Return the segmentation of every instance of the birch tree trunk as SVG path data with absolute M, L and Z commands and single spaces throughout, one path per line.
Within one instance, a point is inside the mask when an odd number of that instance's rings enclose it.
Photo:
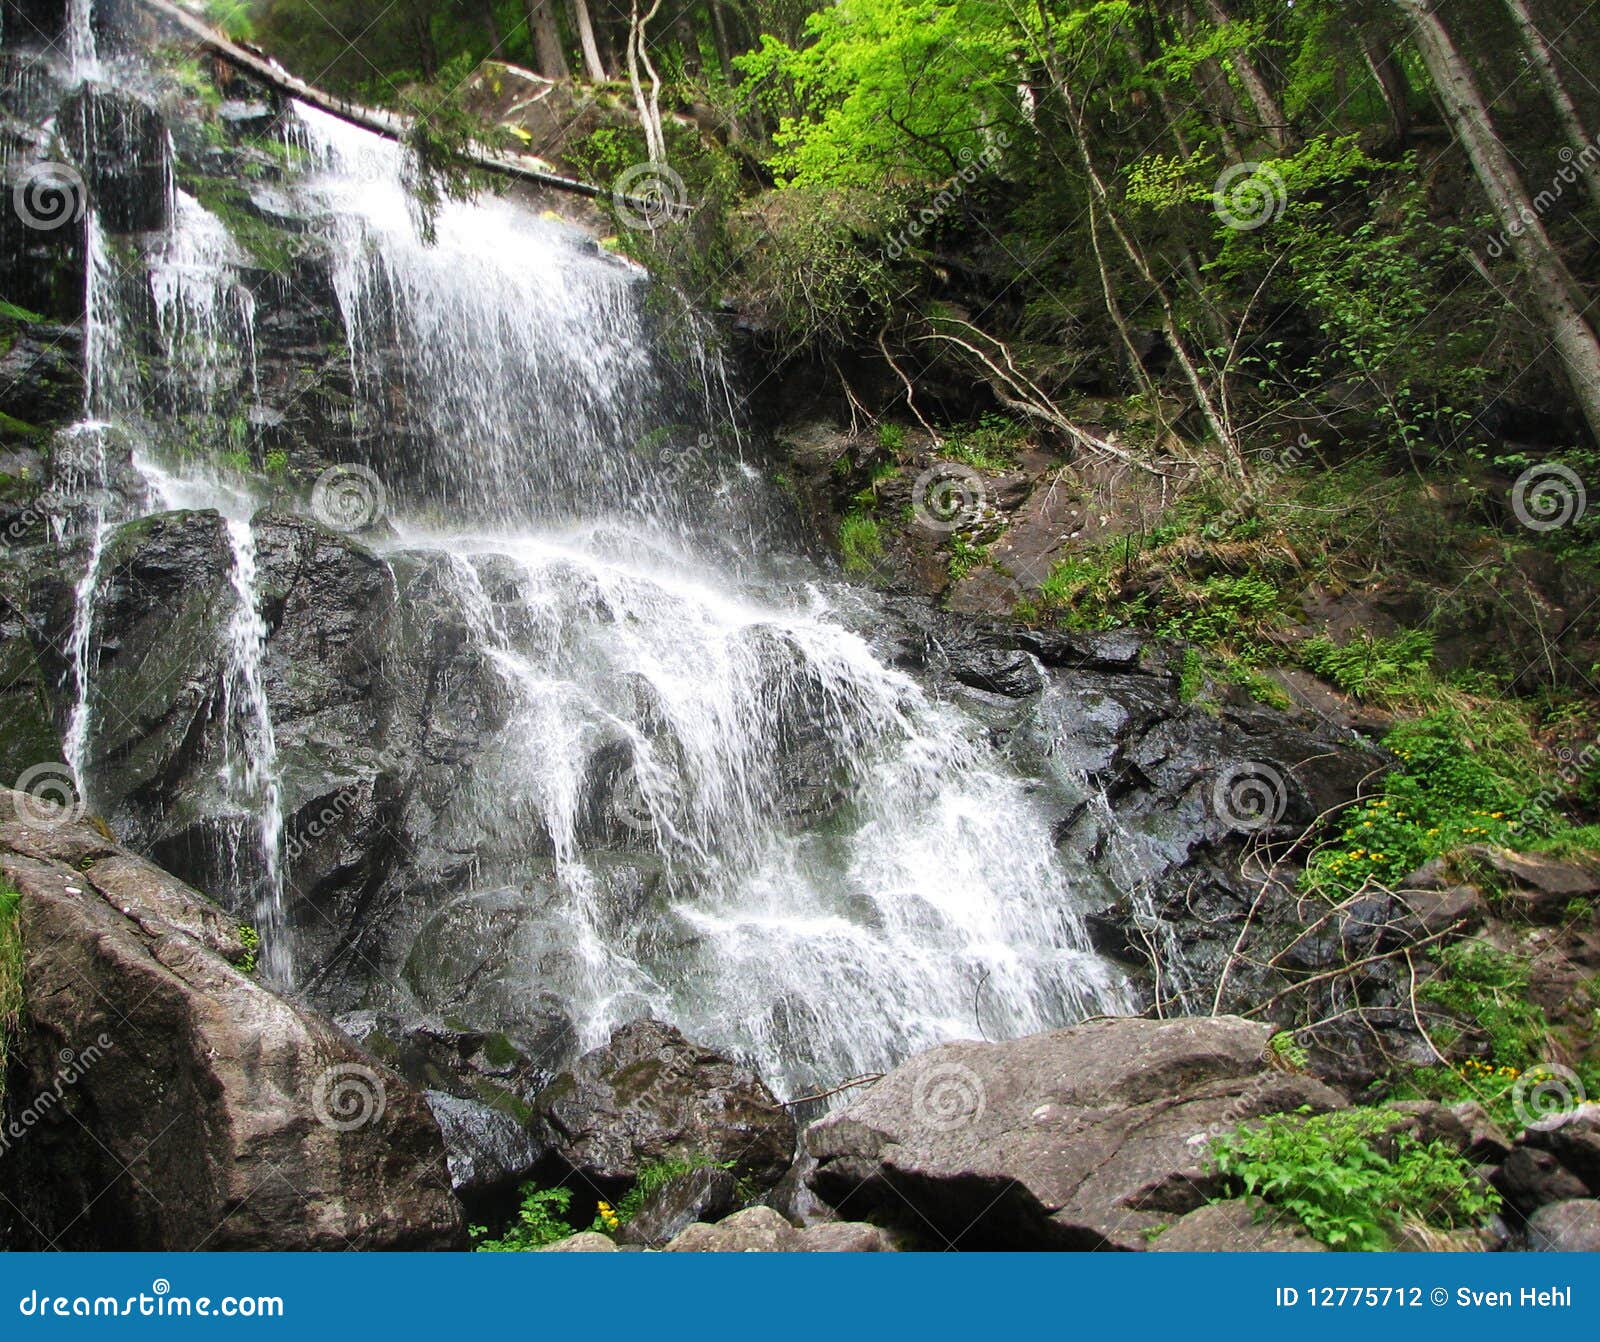
M 600 55 L 592 17 L 587 0 L 568 0 L 569 13 L 579 40 L 580 48 L 586 72 L 590 80 L 598 82 L 609 78 L 609 73 Z
M 1276 150 L 1283 152 L 1290 147 L 1289 128 L 1280 103 L 1258 66 L 1245 49 L 1240 46 L 1228 59 L 1255 110 L 1265 135 Z M 1213 22 L 1220 26 L 1231 23 L 1233 19 L 1221 0 L 1206 0 L 1206 9 Z
M 1507 151 L 1494 130 L 1477 82 L 1430 0 L 1394 0 L 1409 19 L 1416 44 L 1433 81 L 1445 113 L 1461 141 L 1527 279 L 1534 301 L 1592 433 L 1600 441 L 1600 342 L 1584 315 L 1584 295 L 1550 240 Z
M 1576 105 L 1561 76 L 1555 52 L 1538 27 L 1525 0 L 1504 0 L 1520 33 L 1525 50 L 1557 114 L 1563 133 L 1576 157 L 1574 161 L 1583 177 L 1592 202 L 1600 206 L 1600 148 L 1595 145 L 1595 136 L 1586 130 Z

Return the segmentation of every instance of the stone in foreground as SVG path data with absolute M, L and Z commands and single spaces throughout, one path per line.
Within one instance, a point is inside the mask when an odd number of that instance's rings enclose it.
M 11 1247 L 120 1250 L 220 1250 L 451 1249 L 465 1246 L 460 1210 L 451 1193 L 441 1134 L 420 1093 L 361 1051 L 325 1020 L 275 994 L 237 966 L 246 958 L 236 922 L 192 889 L 105 839 L 101 829 L 44 800 L 0 789 L 0 871 L 18 892 L 26 1023 L 11 1039 L 10 1140 L 0 1165 Z
M 1273 1069 L 1265 1059 L 1272 1028 L 1233 1017 L 1167 1020 L 1117 1019 L 1000 1043 L 953 1043 L 909 1059 L 853 1103 L 810 1126 L 804 1143 L 818 1162 L 811 1185 L 847 1218 L 875 1216 L 902 1223 L 919 1235 L 962 1248 L 1146 1249 L 1150 1237 L 1227 1189 L 1208 1169 L 1209 1142 L 1254 1117 L 1306 1107 L 1318 1111 L 1345 1107 L 1344 1097 L 1312 1078 Z
M 548 1129 L 554 1153 L 575 1172 L 603 1185 L 631 1183 L 645 1166 L 671 1160 L 699 1160 L 728 1165 L 734 1174 L 766 1186 L 776 1182 L 792 1162 L 795 1140 L 794 1120 L 758 1076 L 720 1054 L 689 1042 L 676 1028 L 654 1020 L 637 1020 L 617 1028 L 606 1046 L 588 1053 L 551 1083 L 536 1101 L 536 1114 Z

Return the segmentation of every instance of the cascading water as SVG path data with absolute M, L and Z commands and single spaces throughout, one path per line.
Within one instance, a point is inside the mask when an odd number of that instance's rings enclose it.
M 1110 893 L 1106 875 L 1052 841 L 1053 818 L 1088 794 L 1020 777 L 991 747 L 984 724 L 880 659 L 870 641 L 883 616 L 870 597 L 793 558 L 783 507 L 742 455 L 728 384 L 690 315 L 657 313 L 643 272 L 508 199 L 445 206 L 432 247 L 418 237 L 398 147 L 301 107 L 290 154 L 312 164 L 292 188 L 328 244 L 363 436 L 392 512 L 375 543 L 396 572 L 423 573 L 460 622 L 495 691 L 476 754 L 456 768 L 406 876 L 415 910 L 401 972 L 368 982 L 365 1003 L 513 1033 L 534 1007 L 563 1019 L 565 1052 L 599 1043 L 616 1023 L 650 1013 L 743 1056 L 791 1093 L 878 1066 L 945 1038 L 1033 1031 L 1128 1005 L 1121 977 L 1089 949 L 1081 912 Z M 280 984 L 296 982 L 284 873 L 285 747 L 271 717 L 254 516 L 267 497 L 256 476 L 229 463 L 232 427 L 254 389 L 256 307 L 246 258 L 215 214 L 176 191 L 162 231 L 139 242 L 163 369 L 182 373 L 134 405 L 102 399 L 130 358 L 118 287 L 91 265 L 90 361 L 104 418 L 128 432 L 147 508 L 220 512 L 231 555 L 231 607 L 224 625 L 213 818 L 231 839 L 225 896 L 255 911 L 265 972 Z M 68 730 L 80 778 L 93 754 L 94 607 L 103 555 L 127 509 L 98 523 L 79 597 L 72 661 L 83 709 Z
M 699 349 L 681 374 L 656 354 L 665 339 L 691 345 L 693 332 L 651 327 L 640 273 L 506 202 L 446 208 L 434 248 L 417 239 L 395 148 L 303 107 L 304 136 L 323 172 L 309 187 L 338 229 L 336 280 L 358 385 L 371 397 L 399 382 L 411 415 L 384 466 L 398 509 L 396 551 L 437 552 L 445 582 L 514 706 L 442 817 L 441 849 L 474 851 L 473 880 L 420 932 L 411 985 L 426 1000 L 439 944 L 509 933 L 524 961 L 522 991 L 557 993 L 585 1047 L 644 1011 L 671 1018 L 693 1036 L 734 1048 L 792 1088 L 862 1070 L 951 1036 L 1031 1031 L 1125 1004 L 1118 978 L 1088 949 L 1075 884 L 1097 888 L 1098 877 L 1056 852 L 1046 812 L 984 742 L 982 727 L 878 661 L 841 615 L 850 598 L 815 573 L 798 583 L 767 555 L 777 510 L 734 450 L 719 368 Z M 641 870 L 653 892 L 637 904 Z

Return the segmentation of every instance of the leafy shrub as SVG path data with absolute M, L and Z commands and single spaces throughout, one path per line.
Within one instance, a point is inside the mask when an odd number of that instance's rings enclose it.
M 497 1238 L 487 1238 L 487 1227 L 473 1226 L 470 1231 L 479 1252 L 522 1252 L 535 1250 L 557 1242 L 573 1234 L 575 1229 L 565 1218 L 573 1197 L 571 1188 L 542 1188 L 528 1182 L 521 1187 L 522 1202 L 514 1222 Z
M 1489 717 L 1475 718 L 1454 709 L 1443 709 L 1392 729 L 1383 742 L 1401 761 L 1401 767 L 1386 778 L 1383 792 L 1347 812 L 1340 835 L 1314 855 L 1307 869 L 1307 882 L 1356 888 L 1369 878 L 1385 881 L 1399 880 L 1430 858 L 1472 843 L 1511 845 L 1548 809 L 1537 797 L 1537 777 L 1521 755 L 1528 745 L 1527 730 Z
M 1301 647 L 1301 658 L 1306 668 L 1359 698 L 1367 698 L 1393 691 L 1428 669 L 1433 657 L 1433 636 L 1424 630 L 1408 630 L 1384 640 L 1362 632 L 1341 646 L 1326 636 L 1314 637 Z
M 1477 1224 L 1499 1207 L 1498 1195 L 1479 1180 L 1463 1156 L 1442 1142 L 1423 1144 L 1406 1133 L 1390 1133 L 1397 1116 L 1381 1109 L 1359 1108 L 1313 1116 L 1276 1115 L 1217 1140 L 1211 1149 L 1215 1168 L 1250 1194 L 1293 1214 L 1316 1239 L 1334 1249 L 1371 1251 L 1391 1248 L 1396 1231 L 1407 1222 L 1445 1230 Z

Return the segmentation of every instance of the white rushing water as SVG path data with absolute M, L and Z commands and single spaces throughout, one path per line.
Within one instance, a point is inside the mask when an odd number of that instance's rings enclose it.
M 574 231 L 506 199 L 444 206 L 432 247 L 418 236 L 398 147 L 302 107 L 295 141 L 314 165 L 296 192 L 327 231 L 361 421 L 378 435 L 369 459 L 391 508 L 378 544 L 397 570 L 423 572 L 457 615 L 493 691 L 482 749 L 451 773 L 447 799 L 414 863 L 417 910 L 402 980 L 375 985 L 379 1002 L 515 1033 L 520 1011 L 550 1008 L 572 1023 L 575 1047 L 597 1045 L 615 1025 L 647 1012 L 673 1021 L 693 1038 L 738 1052 L 789 1093 L 877 1067 L 944 1038 L 1022 1034 L 1129 1004 L 1121 977 L 1089 949 L 1082 912 L 1108 895 L 1107 877 L 1052 841 L 1057 809 L 995 751 L 985 726 L 873 652 L 873 600 L 785 554 L 780 508 L 744 455 L 728 382 L 693 316 L 650 304 L 646 276 Z M 283 985 L 297 980 L 284 868 L 285 766 L 270 708 L 253 517 L 266 498 L 250 474 L 229 463 L 230 429 L 256 390 L 257 303 L 245 258 L 219 219 L 178 191 L 166 234 L 142 242 L 163 367 L 182 374 L 160 397 L 207 440 L 201 452 L 158 427 L 131 443 L 146 510 L 215 509 L 226 520 L 232 602 L 224 630 L 216 795 L 236 904 L 253 904 L 266 974 Z M 94 603 L 117 519 L 99 518 L 88 547 L 71 655 L 83 713 L 74 712 L 68 749 L 81 779 L 93 757 Z M 139 415 L 118 399 L 130 346 L 111 278 L 91 282 L 93 397 L 124 432 Z
M 358 386 L 380 386 L 399 348 L 406 401 L 425 431 L 388 465 L 389 497 L 435 520 L 401 529 L 394 549 L 438 553 L 446 582 L 514 707 L 459 790 L 442 828 L 476 850 L 476 882 L 423 930 L 421 991 L 433 941 L 513 933 L 525 993 L 556 992 L 587 1047 L 644 1010 L 673 1019 L 693 1037 L 736 1049 L 790 1089 L 864 1070 L 945 1038 L 1035 1030 L 1127 1004 L 1119 979 L 1089 948 L 1080 912 L 1099 879 L 1052 843 L 1050 816 L 987 744 L 982 727 L 879 660 L 839 614 L 829 582 L 784 583 L 771 575 L 759 542 L 767 496 L 738 459 L 719 366 L 697 345 L 680 386 L 656 354 L 663 340 L 693 341 L 691 330 L 663 331 L 647 317 L 640 273 L 506 201 L 445 207 L 434 248 L 417 239 L 394 147 L 305 108 L 306 138 L 323 170 L 313 187 L 339 232 L 337 280 Z M 639 446 L 692 435 L 694 466 Z M 609 779 L 599 830 L 592 812 L 596 778 Z M 639 869 L 651 874 L 642 902 L 633 881 Z

